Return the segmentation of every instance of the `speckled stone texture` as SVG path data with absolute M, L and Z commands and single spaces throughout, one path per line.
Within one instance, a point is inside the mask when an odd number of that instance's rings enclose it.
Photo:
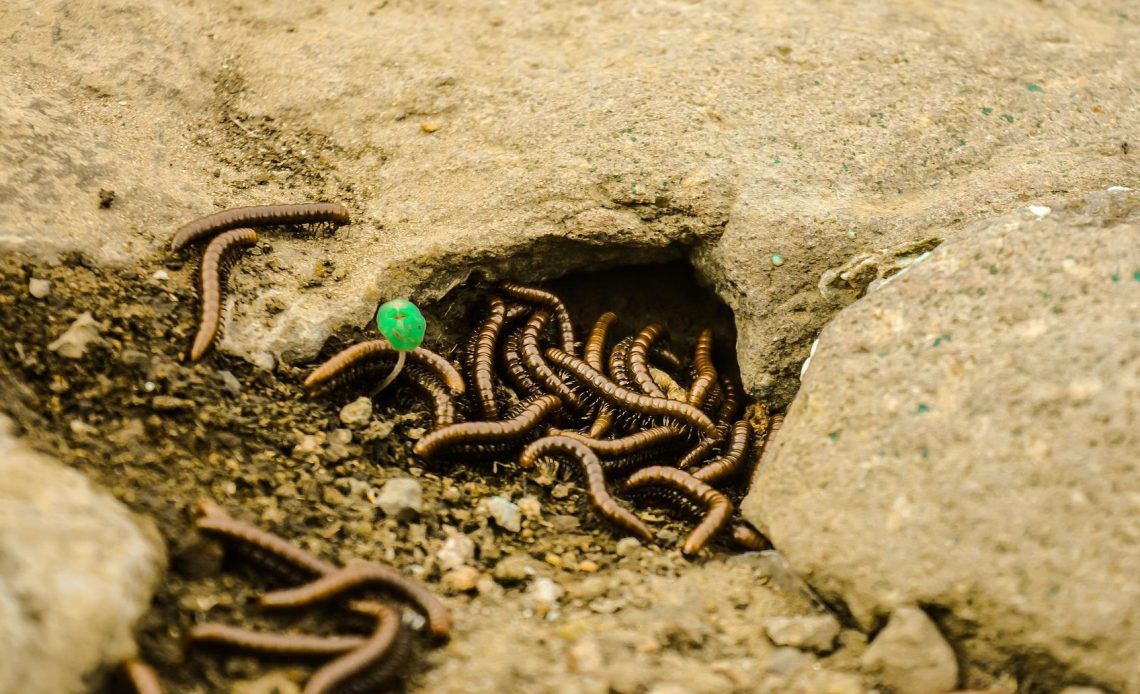
M 135 654 L 134 623 L 146 611 L 164 565 L 164 553 L 156 532 L 142 532 L 135 517 L 109 495 L 94 488 L 84 476 L 28 449 L 9 432 L 9 420 L 0 414 L 0 654 L 0 694 L 78 694 L 88 691 L 95 675 Z
M 1120 692 L 1140 692 L 1140 476 L 1140 198 L 1135 191 L 1117 190 L 1096 195 L 1071 209 L 1038 208 L 978 225 L 842 312 L 826 327 L 786 421 L 743 509 L 822 594 L 845 605 L 864 628 L 876 627 L 897 605 L 923 605 L 972 663 L 1015 670 L 1037 682 L 1095 682 Z

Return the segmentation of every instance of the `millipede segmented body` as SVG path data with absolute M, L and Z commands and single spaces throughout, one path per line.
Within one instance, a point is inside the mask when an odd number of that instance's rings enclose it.
M 122 667 L 127 679 L 134 688 L 136 694 L 164 694 L 164 690 L 156 673 L 152 667 L 138 658 L 130 658 L 122 663 Z
M 559 326 L 562 349 L 574 355 L 576 349 L 573 325 L 568 311 L 561 299 L 551 292 L 509 281 L 503 281 L 498 284 L 499 290 L 513 298 L 546 307 L 553 315 Z
M 319 366 L 307 377 L 303 384 L 308 391 L 314 394 L 326 393 L 346 384 L 361 373 L 361 369 L 376 362 L 395 361 L 398 357 L 398 351 L 386 340 L 374 340 L 353 345 L 341 351 Z M 462 375 L 447 359 L 425 348 L 419 347 L 405 353 L 407 359 L 433 373 L 456 395 L 464 393 L 466 388 Z
M 659 398 L 667 398 L 666 394 L 655 382 L 649 372 L 648 363 L 648 354 L 650 349 L 655 342 L 666 334 L 664 326 L 656 323 L 652 323 L 641 330 L 629 346 L 627 357 L 629 371 L 642 393 Z
M 349 222 L 349 213 L 346 207 L 331 203 L 308 203 L 287 205 L 265 205 L 233 208 L 208 215 L 189 222 L 177 230 L 171 242 L 171 251 L 176 252 L 201 239 L 242 227 L 258 227 L 326 222 L 339 225 Z
M 606 486 L 605 476 L 599 459 L 587 446 L 573 439 L 562 436 L 548 436 L 536 440 L 527 446 L 519 458 L 520 467 L 527 468 L 533 467 L 542 456 L 556 456 L 572 460 L 577 466 L 575 471 L 585 483 L 590 504 L 599 515 L 643 541 L 651 539 L 652 533 L 648 526 L 635 515 L 617 503 L 611 496 Z
M 251 229 L 233 229 L 220 235 L 210 242 L 203 254 L 199 271 L 200 279 L 200 317 L 199 326 L 190 353 L 191 362 L 199 361 L 212 344 L 220 332 L 221 320 L 221 305 L 224 293 L 224 285 L 226 272 L 236 252 L 257 243 L 257 233 Z
M 710 388 L 717 382 L 717 371 L 712 361 L 711 354 L 713 342 L 713 334 L 711 329 L 704 328 L 699 335 L 695 346 L 693 363 L 696 370 L 696 375 L 690 387 L 689 394 L 689 403 L 701 408 Z
M 401 596 L 406 599 L 426 617 L 430 631 L 434 636 L 448 637 L 451 629 L 451 617 L 446 607 L 426 587 L 391 568 L 377 564 L 361 564 L 335 570 L 299 587 L 279 590 L 264 594 L 259 601 L 263 607 L 300 607 L 332 599 L 361 587 L 373 586 Z
M 532 430 L 543 420 L 561 407 L 561 400 L 555 395 L 542 395 L 526 403 L 518 414 L 507 420 L 491 422 L 480 421 L 459 423 L 433 431 L 416 442 L 413 449 L 416 454 L 422 457 L 433 457 L 441 452 L 461 445 L 491 443 L 510 443 Z
M 543 388 L 531 375 L 523 361 L 519 344 L 521 340 L 521 331 L 514 331 L 504 339 L 501 354 L 507 382 L 508 380 L 523 398 L 531 398 L 544 394 Z
M 579 394 L 565 383 L 547 364 L 543 358 L 540 343 L 540 335 L 550 316 L 545 310 L 538 310 L 530 317 L 521 335 L 519 345 L 523 361 L 529 373 L 543 388 L 546 392 L 554 394 L 563 401 L 570 410 L 579 411 L 585 409 L 585 403 Z
M 630 455 L 644 450 L 674 442 L 685 437 L 685 431 L 676 426 L 666 425 L 662 425 L 629 434 L 617 439 L 599 439 L 575 432 L 563 431 L 552 431 L 550 435 L 558 435 L 573 439 L 585 445 L 601 458 L 617 458 Z
M 700 410 L 685 403 L 650 396 L 625 389 L 613 382 L 578 358 L 552 347 L 546 350 L 546 355 L 549 360 L 572 374 L 601 398 L 617 406 L 643 414 L 667 416 L 682 420 L 705 434 L 712 434 L 717 430 L 712 421 Z
M 691 473 L 695 478 L 709 484 L 715 484 L 733 477 L 742 471 L 747 466 L 747 457 L 752 431 L 750 423 L 746 420 L 739 420 L 733 426 L 727 448 L 723 455 L 696 470 Z
M 319 669 L 310 677 L 302 694 L 329 694 L 356 689 L 353 682 L 357 676 L 368 677 L 368 671 L 377 668 L 385 659 L 395 655 L 394 647 L 403 629 L 399 613 L 392 608 L 383 605 L 383 613 L 377 617 L 377 625 L 371 636 L 359 647 L 342 655 Z
M 728 498 L 707 484 L 676 468 L 660 466 L 654 466 L 641 469 L 633 473 L 619 489 L 624 494 L 630 494 L 643 487 L 652 486 L 661 486 L 678 492 L 704 507 L 705 511 L 702 519 L 686 538 L 682 546 L 682 553 L 687 556 L 693 556 L 699 553 L 728 522 L 732 511 L 732 503 Z M 686 504 L 681 510 L 690 511 Z
M 771 549 L 771 543 L 757 530 L 745 521 L 739 521 L 732 524 L 730 534 L 731 539 L 736 546 L 745 551 L 762 551 Z
M 434 428 L 437 429 L 455 424 L 457 420 L 457 409 L 451 392 L 438 380 L 434 374 L 419 366 L 410 366 L 405 368 L 404 375 L 424 396 L 431 406 L 433 411 Z
M 468 366 L 471 376 L 474 398 L 480 409 L 484 419 L 497 419 L 499 412 L 494 390 L 494 363 L 498 338 L 505 322 L 506 308 L 503 300 L 497 297 L 491 297 L 489 315 L 475 334 L 468 357 Z
M 194 643 L 220 645 L 240 650 L 276 656 L 296 655 L 301 656 L 321 656 L 338 655 L 359 648 L 367 640 L 358 636 L 318 636 L 303 634 L 287 634 L 255 631 L 219 623 L 202 623 L 192 627 L 188 634 L 189 640 Z
M 614 312 L 604 312 L 596 321 L 585 343 L 583 350 L 583 359 L 596 370 L 600 371 L 604 370 L 604 350 L 608 331 L 613 322 L 618 318 Z

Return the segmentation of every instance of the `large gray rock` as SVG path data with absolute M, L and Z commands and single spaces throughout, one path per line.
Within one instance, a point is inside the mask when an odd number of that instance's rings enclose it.
M 844 604 L 864 628 L 876 627 L 898 605 L 927 606 L 947 636 L 960 643 L 972 663 L 997 668 L 1014 659 L 1031 665 L 1040 681 L 1064 682 L 1065 677 L 1090 678 L 1126 693 L 1140 690 L 1140 476 L 1135 465 L 1140 444 L 1140 195 L 1118 190 L 1093 196 L 1085 207 L 1053 211 L 1040 207 L 987 223 L 944 245 L 875 292 L 844 310 L 826 327 L 783 428 L 757 476 L 743 510 L 820 592 Z
M 88 691 L 86 679 L 103 667 L 113 666 L 136 653 L 132 627 L 147 608 L 164 566 L 164 554 L 155 533 L 143 533 L 128 510 L 106 494 L 95 489 L 84 476 L 28 449 L 10 436 L 8 419 L 0 415 L 0 654 L 0 694 L 68 694 Z
M 742 372 L 752 391 L 791 396 L 774 377 L 790 373 L 836 305 L 815 291 L 819 272 L 866 251 L 897 244 L 1058 191 L 1083 192 L 1131 179 L 1135 158 L 1120 148 L 1140 127 L 1135 95 L 1140 17 L 1091 3 L 1057 8 L 1047 3 L 845 2 L 841 0 L 776 2 L 621 0 L 523 5 L 328 2 L 305 12 L 282 0 L 226 7 L 132 0 L 47 6 L 30 0 L 13 0 L 0 11 L 0 24 L 13 27 L 0 50 L 4 74 L 27 74 L 0 105 L 0 244 L 44 252 L 75 246 L 105 260 L 130 260 L 158 252 L 179 223 L 226 206 L 333 198 L 350 206 L 354 221 L 334 234 L 265 234 L 275 252 L 245 257 L 231 281 L 238 306 L 221 348 L 265 364 L 311 356 L 336 325 L 366 322 L 378 299 L 405 295 L 427 304 L 476 271 L 530 280 L 601 266 L 688 256 L 737 313 Z M 98 188 L 115 189 L 112 207 L 99 209 Z

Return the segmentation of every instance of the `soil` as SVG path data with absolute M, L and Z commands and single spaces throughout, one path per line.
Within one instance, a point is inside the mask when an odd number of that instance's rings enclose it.
M 278 533 L 335 562 L 376 561 L 393 565 L 439 589 L 440 572 L 434 553 L 454 529 L 469 535 L 477 546 L 474 564 L 484 575 L 477 594 L 447 597 L 458 626 L 452 645 L 441 649 L 425 642 L 405 672 L 406 691 L 452 691 L 471 678 L 461 667 L 442 667 L 450 659 L 481 658 L 480 648 L 462 642 L 486 624 L 523 622 L 517 631 L 532 645 L 552 638 L 560 643 L 550 651 L 561 659 L 581 637 L 564 633 L 568 622 L 596 629 L 627 601 L 613 598 L 616 607 L 590 608 L 590 599 L 617 585 L 649 597 L 619 613 L 620 628 L 641 633 L 654 597 L 678 586 L 701 593 L 724 588 L 727 574 L 754 610 L 726 603 L 739 635 L 728 641 L 709 640 L 683 657 L 709 664 L 733 654 L 771 651 L 755 620 L 764 614 L 810 613 L 805 597 L 767 589 L 755 566 L 731 568 L 732 548 L 717 545 L 694 563 L 682 558 L 676 548 L 689 525 L 660 512 L 644 513 L 659 528 L 658 543 L 625 555 L 615 553 L 616 536 L 589 513 L 578 487 L 541 480 L 505 462 L 482 464 L 417 461 L 409 447 L 431 423 L 428 410 L 404 388 L 377 397 L 370 426 L 346 435 L 337 412 L 360 393 L 345 392 L 328 399 L 306 398 L 299 384 L 311 366 L 278 365 L 272 373 L 216 351 L 196 366 L 184 358 L 197 321 L 193 267 L 159 257 L 128 270 L 104 268 L 74 253 L 49 264 L 13 254 L 0 259 L 0 378 L 11 397 L 4 405 L 32 445 L 83 471 L 140 515 L 154 519 L 168 547 L 170 568 L 139 631 L 140 654 L 155 666 L 171 692 L 232 691 L 244 681 L 270 676 L 300 683 L 310 670 L 302 663 L 278 663 L 184 646 L 184 634 L 193 623 L 208 621 L 325 633 L 353 628 L 331 612 L 314 611 L 300 618 L 267 615 L 256 609 L 256 598 L 267 586 L 263 577 L 227 557 L 192 530 L 192 508 L 197 499 L 213 499 L 238 517 Z M 731 336 L 731 314 L 725 307 L 691 300 L 701 292 L 680 264 L 565 280 L 559 286 L 579 321 L 599 305 L 618 308 L 632 330 L 638 316 L 664 313 L 658 319 L 684 328 L 674 344 L 686 349 L 697 319 Z M 499 586 L 487 577 L 502 557 L 528 556 L 539 574 L 552 577 L 569 595 L 562 612 L 535 603 L 522 585 Z M 426 308 L 430 325 L 448 325 L 448 335 L 431 330 L 426 345 L 450 356 L 455 337 L 470 328 L 478 285 L 461 288 L 440 305 Z M 411 476 L 423 485 L 424 512 L 412 522 L 386 518 L 371 500 L 387 478 Z M 587 691 L 590 679 L 564 680 L 566 665 L 547 669 L 546 654 L 533 648 L 501 652 L 504 663 L 519 658 L 496 687 L 529 670 L 551 673 L 534 691 Z M 541 518 L 526 518 L 519 533 L 494 528 L 477 502 L 496 493 L 516 500 L 529 494 L 541 501 Z M 77 360 L 67 359 L 46 348 L 85 310 L 98 319 L 102 341 Z M 233 279 L 237 299 L 258 289 L 258 268 L 271 252 L 265 244 Z M 680 649 L 666 634 L 642 667 L 650 675 Z M 322 358 L 367 335 L 366 329 L 348 327 L 327 343 Z M 50 280 L 51 294 L 38 300 L 27 292 L 30 278 Z M 832 658 L 840 671 L 852 669 L 843 650 Z M 634 680 L 627 691 L 642 691 L 650 685 Z M 747 594 L 765 590 L 763 600 Z

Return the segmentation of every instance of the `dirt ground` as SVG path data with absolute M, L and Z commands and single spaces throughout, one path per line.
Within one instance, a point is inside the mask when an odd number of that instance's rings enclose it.
M 757 621 L 771 614 L 809 614 L 813 609 L 805 596 L 764 587 L 769 578 L 755 563 L 732 563 L 737 550 L 718 544 L 696 561 L 685 561 L 675 547 L 689 526 L 658 511 L 645 514 L 659 528 L 658 543 L 620 555 L 614 550 L 618 538 L 589 513 L 579 489 L 519 470 L 511 464 L 429 463 L 413 458 L 410 445 L 430 424 L 429 412 L 406 388 L 378 396 L 370 426 L 348 433 L 337 417 L 341 407 L 359 394 L 349 391 L 322 400 L 305 397 L 299 385 L 309 367 L 280 366 L 274 374 L 216 352 L 192 367 L 183 358 L 197 321 L 193 266 L 159 258 L 131 270 L 99 268 L 77 254 L 51 265 L 10 254 L 0 261 L 0 377 L 14 398 L 4 404 L 31 443 L 83 471 L 139 514 L 154 519 L 169 549 L 170 568 L 139 631 L 141 654 L 155 665 L 170 691 L 287 691 L 310 672 L 304 662 L 269 662 L 183 645 L 187 627 L 203 620 L 327 633 L 346 628 L 326 611 L 285 618 L 257 611 L 254 601 L 267 586 L 255 572 L 220 556 L 219 548 L 191 530 L 192 506 L 198 499 L 213 499 L 241 518 L 278 533 L 335 562 L 380 561 L 420 577 L 438 591 L 441 572 L 434 555 L 451 533 L 462 532 L 476 542 L 474 565 L 483 575 L 476 592 L 447 598 L 458 625 L 452 644 L 438 649 L 421 642 L 420 655 L 406 670 L 406 691 L 491 691 L 524 683 L 535 691 L 647 691 L 671 669 L 680 667 L 683 691 L 754 690 L 772 649 Z M 687 348 L 696 324 L 712 324 L 731 346 L 731 313 L 718 303 L 705 300 L 682 263 L 565 279 L 554 287 L 566 297 L 578 322 L 591 321 L 602 306 L 620 311 L 627 333 L 649 314 L 675 328 L 677 348 Z M 483 291 L 472 285 L 430 308 L 428 345 L 445 354 L 472 325 Z M 414 476 L 424 488 L 424 513 L 410 522 L 387 518 L 371 500 L 387 478 Z M 479 501 L 494 494 L 538 499 L 542 517 L 527 518 L 517 534 L 490 525 Z M 526 582 L 489 579 L 502 558 L 525 557 L 533 574 L 552 578 L 566 593 L 554 606 L 536 604 Z M 103 342 L 76 361 L 46 349 L 84 310 L 96 316 Z M 601 645 L 600 652 L 612 664 L 602 672 L 579 664 L 584 635 L 621 635 L 632 644 L 649 632 L 658 634 L 639 646 L 624 675 L 613 662 L 625 646 Z M 235 297 L 256 286 L 258 265 L 269 255 L 267 247 L 234 272 Z M 850 647 L 830 657 L 846 691 L 858 691 Z M 363 325 L 331 340 L 321 357 L 369 335 Z M 38 300 L 27 292 L 30 278 L 50 280 L 51 294 Z M 807 692 L 820 684 L 806 653 L 794 669 L 810 676 Z M 677 637 L 675 621 L 695 620 L 697 636 Z M 679 606 L 662 616 L 660 602 L 680 589 Z M 512 634 L 492 636 L 503 647 L 488 651 L 484 639 L 502 626 Z M 701 687 L 688 682 L 712 665 L 714 678 Z M 472 685 L 471 660 L 490 678 Z M 731 656 L 751 657 L 743 666 L 724 665 Z M 788 673 L 775 673 L 781 684 L 796 680 Z M 729 623 L 714 617 L 723 608 Z M 707 601 L 719 591 L 725 601 Z

